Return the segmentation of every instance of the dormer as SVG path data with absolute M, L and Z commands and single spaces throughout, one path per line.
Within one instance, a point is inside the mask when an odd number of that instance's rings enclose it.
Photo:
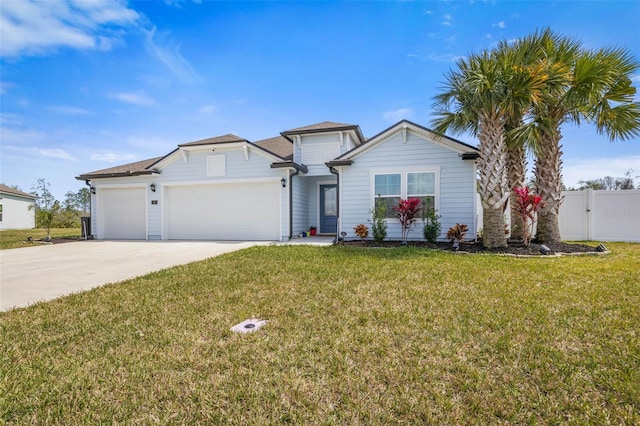
M 328 173 L 325 164 L 350 150 L 364 143 L 365 140 L 358 125 L 354 125 L 327 121 L 281 132 L 282 136 L 290 140 L 293 144 L 293 162 L 309 167 L 309 174 L 315 175 Z

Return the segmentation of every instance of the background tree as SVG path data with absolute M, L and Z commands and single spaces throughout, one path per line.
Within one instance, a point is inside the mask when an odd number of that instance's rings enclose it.
M 50 241 L 50 230 L 57 214 L 61 208 L 60 203 L 58 202 L 50 191 L 50 185 L 44 178 L 40 178 L 32 189 L 31 194 L 36 197 L 35 205 L 36 211 L 36 222 L 38 227 L 42 227 L 47 233 L 45 240 Z
M 89 188 L 83 187 L 77 192 L 76 197 L 77 206 L 78 206 L 82 213 L 82 216 L 86 216 L 90 214 L 90 208 L 91 196 Z
M 627 190 L 636 189 L 632 177 L 632 170 L 630 169 L 625 174 L 625 178 L 616 178 L 609 176 L 604 176 L 606 177 L 590 180 L 582 180 L 578 181 L 579 186 L 578 190 L 590 189 L 599 190 Z

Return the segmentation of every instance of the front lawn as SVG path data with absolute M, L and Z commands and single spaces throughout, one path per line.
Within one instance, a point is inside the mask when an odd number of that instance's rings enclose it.
M 11 230 L 0 230 L 0 250 L 5 249 L 25 247 L 41 244 L 36 240 L 44 239 L 47 234 L 45 230 L 41 228 L 37 228 L 33 229 Z M 53 228 L 50 230 L 51 238 L 59 241 L 68 240 L 78 240 L 81 236 L 81 228 Z M 31 236 L 32 241 L 26 241 Z
M 639 424 L 640 412 L 640 244 L 608 244 L 610 255 L 555 258 L 516 258 L 493 255 L 462 255 L 409 248 L 384 249 L 292 246 L 258 247 L 171 269 L 53 301 L 0 314 L 0 406 L 2 417 L 9 424 L 384 424 Z M 233 334 L 229 327 L 251 317 L 266 318 L 270 323 L 253 334 Z

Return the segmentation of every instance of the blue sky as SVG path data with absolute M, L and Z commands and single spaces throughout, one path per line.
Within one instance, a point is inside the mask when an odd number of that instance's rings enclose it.
M 57 199 L 85 185 L 73 178 L 82 173 L 164 155 L 178 144 L 231 132 L 253 141 L 278 135 L 281 131 L 327 120 L 360 125 L 365 136 L 370 137 L 403 118 L 430 127 L 432 100 L 456 58 L 493 46 L 501 39 L 511 40 L 547 26 L 560 33 L 580 39 L 586 47 L 622 46 L 640 60 L 640 1 L 552 1 L 325 2 L 93 1 L 29 1 L 1 0 L 0 5 L 0 136 L 1 140 L 0 181 L 30 191 L 38 178 L 47 178 Z M 613 143 L 587 126 L 563 128 L 564 180 L 569 187 L 581 179 L 623 175 L 631 167 L 634 177 L 640 176 L 640 139 Z M 457 138 L 477 146 L 477 140 L 466 134 Z M 640 75 L 635 75 L 635 85 L 640 87 Z

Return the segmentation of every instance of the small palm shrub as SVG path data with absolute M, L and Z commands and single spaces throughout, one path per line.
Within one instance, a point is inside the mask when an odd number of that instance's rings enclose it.
M 358 236 L 363 240 L 367 238 L 369 234 L 369 229 L 366 225 L 362 224 L 358 224 L 354 229 L 355 232 L 357 236 Z
M 447 233 L 447 239 L 451 241 L 456 248 L 460 242 L 464 241 L 465 236 L 468 231 L 467 225 L 463 224 L 456 223 L 456 225 L 450 228 Z

